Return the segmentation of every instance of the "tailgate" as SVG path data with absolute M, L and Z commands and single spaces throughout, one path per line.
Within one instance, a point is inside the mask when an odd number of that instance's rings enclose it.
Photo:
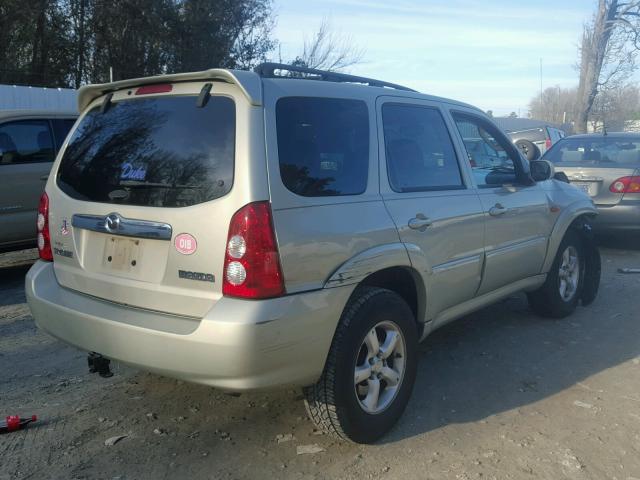
M 222 274 L 229 221 L 239 206 L 253 199 L 240 189 L 232 189 L 235 175 L 247 173 L 248 161 L 238 165 L 236 158 L 253 158 L 264 167 L 264 150 L 236 141 L 236 123 L 247 129 L 249 124 L 262 128 L 262 124 L 248 119 L 262 119 L 261 108 L 250 106 L 234 85 L 216 84 L 205 106 L 197 106 L 197 99 L 203 83 L 172 84 L 169 94 L 155 94 L 138 98 L 130 98 L 132 90 L 116 92 L 105 110 L 100 98 L 80 121 L 55 167 L 55 180 L 47 185 L 50 202 L 50 225 L 56 277 L 62 286 L 103 299 L 136 307 L 185 316 L 202 317 L 222 295 Z

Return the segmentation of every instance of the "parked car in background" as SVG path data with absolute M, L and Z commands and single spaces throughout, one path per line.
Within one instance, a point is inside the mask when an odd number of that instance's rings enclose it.
M 38 203 L 55 157 L 78 115 L 72 112 L 60 112 L 25 110 L 0 111 L 0 252 L 35 246 L 36 242 L 36 231 L 34 224 L 37 215 Z
M 561 140 L 545 153 L 542 158 L 554 163 L 556 171 L 564 172 L 572 184 L 589 195 L 597 206 L 599 213 L 593 224 L 596 229 L 605 230 L 640 231 L 640 133 L 609 133 L 605 135 L 597 134 L 574 135 Z
M 551 126 L 541 126 L 538 127 L 515 131 L 509 131 L 507 134 L 513 142 L 522 152 L 527 160 L 533 160 L 538 158 L 548 150 L 554 144 L 561 139 L 565 137 L 565 131 Z
M 91 362 L 111 358 L 157 373 L 235 391 L 296 385 L 303 388 L 310 417 L 325 433 L 358 442 L 373 442 L 393 426 L 408 402 L 416 375 L 420 341 L 437 328 L 461 316 L 520 291 L 527 291 L 532 308 L 543 316 L 564 317 L 595 299 L 600 276 L 598 251 L 590 235 L 589 221 L 597 212 L 587 195 L 553 178 L 553 165 L 542 161 L 526 162 L 515 146 L 481 110 L 459 102 L 424 95 L 404 87 L 367 78 L 284 65 L 263 64 L 254 72 L 217 69 L 88 86 L 79 89 L 80 117 L 48 180 L 38 216 L 41 256 L 26 277 L 26 297 L 37 324 L 57 338 L 94 354 Z

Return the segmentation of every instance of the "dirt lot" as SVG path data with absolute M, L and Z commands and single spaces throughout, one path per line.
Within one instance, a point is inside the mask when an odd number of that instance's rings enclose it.
M 86 373 L 85 355 L 36 330 L 25 302 L 22 282 L 34 252 L 0 256 L 0 414 L 38 414 L 42 420 L 27 430 L 0 436 L 0 479 L 82 478 L 133 479 L 191 478 L 196 479 L 334 478 L 471 479 L 640 479 L 640 275 L 617 274 L 617 267 L 640 267 L 640 242 L 628 240 L 625 245 L 609 241 L 603 251 L 603 286 L 595 304 L 562 321 L 545 320 L 531 315 L 522 296 L 517 296 L 446 326 L 423 343 L 417 382 L 411 402 L 399 425 L 377 446 L 360 446 L 341 443 L 315 433 L 307 419 L 298 391 L 247 394 L 235 397 L 207 388 L 136 371 L 117 364 L 110 380 Z M 325 451 L 298 456 L 297 446 L 316 444 Z M 105 446 L 105 440 L 118 435 L 128 436 L 112 446 Z

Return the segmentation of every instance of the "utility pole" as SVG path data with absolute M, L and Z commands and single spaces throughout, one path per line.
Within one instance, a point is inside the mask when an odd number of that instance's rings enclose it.
M 540 58 L 540 101 L 542 105 L 543 88 L 542 71 L 542 58 Z

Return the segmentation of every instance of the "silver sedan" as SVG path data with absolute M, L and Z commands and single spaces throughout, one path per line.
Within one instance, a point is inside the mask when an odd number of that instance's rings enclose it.
M 589 195 L 597 206 L 600 215 L 593 221 L 594 228 L 601 231 L 640 231 L 640 133 L 610 133 L 605 135 L 601 134 L 576 135 L 565 138 L 556 143 L 542 158 L 554 163 L 556 171 L 564 172 L 572 184 Z

